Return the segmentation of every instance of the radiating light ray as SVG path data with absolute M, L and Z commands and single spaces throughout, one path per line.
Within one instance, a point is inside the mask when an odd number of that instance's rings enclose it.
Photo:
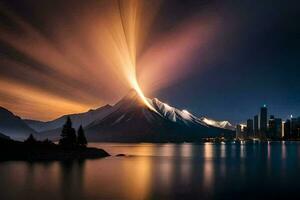
M 0 98 L 4 93 L 7 97 L 16 98 L 22 100 L 16 104 L 14 101 L 12 105 L 6 104 L 2 106 L 12 107 L 18 110 L 17 114 L 19 114 L 26 118 L 31 117 L 34 112 L 38 112 L 40 109 L 45 111 L 44 113 L 40 113 L 41 116 L 46 115 L 48 118 L 49 116 L 53 119 L 59 115 L 63 115 L 66 110 L 69 113 L 74 113 L 86 111 L 90 109 L 89 105 L 80 104 L 80 103 L 69 100 L 63 99 L 57 96 L 52 95 L 44 92 L 40 90 L 33 89 L 27 86 L 14 83 L 14 84 L 9 83 L 4 80 L 0 80 L 0 85 L 3 87 L 0 87 Z M 30 106 L 32 110 L 22 110 L 22 107 L 26 107 L 26 105 Z M 61 110 L 61 112 L 58 111 Z
M 105 39 L 109 38 L 111 39 L 110 43 L 112 48 L 109 48 L 109 45 L 104 47 L 107 49 L 102 51 L 110 51 L 103 56 L 113 62 L 111 67 L 119 69 L 118 71 L 122 74 L 127 81 L 131 88 L 135 89 L 142 100 L 150 109 L 155 110 L 147 100 L 144 95 L 137 80 L 137 65 L 136 67 L 137 59 L 137 50 L 141 39 L 139 32 L 142 30 L 140 29 L 141 23 L 140 25 L 142 2 L 144 1 L 134 0 L 128 1 L 118 1 L 119 17 L 117 14 L 113 19 L 112 24 L 106 24 L 106 33 L 110 33 Z M 103 37 L 104 33 L 101 34 Z M 104 41 L 100 42 L 103 43 Z
M 143 0 L 105 0 L 103 1 L 79 1 L 73 4 L 62 2 L 60 6 L 66 10 L 62 18 L 60 10 L 51 9 L 51 17 L 47 16 L 39 9 L 44 6 L 37 6 L 35 11 L 39 19 L 45 19 L 47 31 L 41 29 L 33 24 L 27 19 L 0 4 L 0 14 L 4 15 L 13 25 L 13 29 L 0 21 L 0 45 L 3 43 L 17 53 L 4 52 L 0 58 L 0 87 L 5 82 L 5 88 L 0 95 L 7 98 L 0 98 L 0 104 L 23 116 L 30 117 L 30 111 L 35 107 L 31 118 L 47 120 L 59 115 L 71 112 L 80 112 L 89 107 L 93 108 L 108 103 L 114 103 L 133 87 L 147 106 L 151 107 L 144 95 L 170 85 L 188 75 L 194 69 L 189 66 L 190 61 L 196 56 L 205 56 L 199 50 L 204 48 L 213 35 L 215 26 L 207 19 L 199 21 L 197 17 L 180 22 L 176 28 L 150 38 L 152 43 L 146 42 L 151 32 L 151 26 L 159 9 L 160 0 L 149 1 Z M 11 92 L 18 86 L 22 88 L 23 94 Z M 55 99 L 55 104 L 65 106 L 54 106 L 47 98 Z M 12 106 L 23 101 L 23 108 Z M 52 113 L 47 114 L 49 106 Z
M 202 20 L 197 17 L 193 19 L 189 19 L 180 24 L 176 29 L 166 33 L 158 38 L 157 38 L 156 42 L 149 46 L 139 60 L 138 67 L 140 67 L 139 79 L 142 84 L 142 89 L 149 92 L 161 89 L 181 80 L 195 70 L 195 68 L 202 68 L 204 71 L 204 67 L 201 62 L 209 58 L 204 50 L 208 48 L 208 44 L 214 37 L 217 27 L 216 18 Z M 195 58 L 200 61 L 196 66 L 191 64 L 195 62 Z

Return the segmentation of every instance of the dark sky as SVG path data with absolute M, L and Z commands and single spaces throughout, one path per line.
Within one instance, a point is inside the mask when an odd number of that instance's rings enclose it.
M 196 55 L 189 64 L 193 67 L 193 72 L 169 85 L 156 91 L 152 94 L 174 106 L 185 109 L 199 116 L 205 115 L 215 119 L 228 120 L 234 123 L 241 122 L 258 113 L 259 107 L 266 103 L 271 113 L 284 119 L 291 115 L 300 116 L 300 25 L 300 1 L 272 0 L 226 0 L 220 1 L 198 0 L 164 0 L 154 20 L 146 44 L 151 44 L 157 37 L 177 27 L 181 22 L 196 16 L 200 19 L 210 16 L 215 16 L 219 25 L 217 36 L 204 49 L 208 58 Z M 22 19 L 34 27 L 47 38 L 57 44 L 53 33 L 62 26 L 59 22 L 71 18 L 76 22 L 77 17 L 83 16 L 86 11 L 78 1 L 66 1 L 59 3 L 61 1 L 44 1 L 40 3 L 33 1 L 2 0 L 0 13 L 1 27 L 11 30 L 22 38 L 24 34 L 17 27 L 11 18 L 7 17 L 6 10 L 10 10 Z M 72 79 L 67 79 L 63 81 L 64 87 L 57 87 L 53 85 L 46 87 L 48 91 L 57 91 L 58 97 L 62 94 L 68 94 L 68 98 L 72 98 L 72 94 L 67 92 L 78 87 L 85 88 L 86 94 L 77 94 L 87 97 L 77 100 L 85 103 L 82 110 L 86 104 L 96 106 L 94 99 L 98 97 L 94 94 L 99 88 L 92 87 L 83 80 L 76 80 L 76 85 Z M 36 70 L 49 70 L 45 74 L 51 74 L 50 68 L 42 68 L 40 63 L 52 65 L 26 56 L 3 39 L 0 43 L 0 59 L 7 58 L 24 62 Z M 30 82 L 32 88 L 41 89 L 40 85 L 45 85 L 44 80 L 25 80 L 28 72 L 23 72 L 23 76 L 14 74 L 18 71 L 1 62 L 0 78 L 23 84 Z M 105 97 L 98 103 L 103 104 L 113 99 L 114 101 L 121 96 L 107 88 L 102 90 Z M 21 111 L 20 107 L 15 107 L 8 103 L 2 103 L 21 115 L 29 117 L 28 111 Z M 12 94 L 8 94 L 0 91 L 0 98 L 5 98 L 6 102 L 14 98 Z M 65 31 L 76 31 L 76 23 L 69 27 Z M 57 79 L 61 82 L 64 77 L 58 76 L 53 72 L 53 79 Z M 91 5 L 88 10 L 95 8 Z M 71 16 L 67 13 L 76 13 Z
M 158 96 L 162 98 L 176 103 L 180 107 L 185 107 L 189 110 L 219 119 L 228 119 L 234 122 L 239 122 L 258 113 L 260 105 L 267 104 L 271 113 L 279 117 L 286 118 L 291 114 L 300 115 L 300 38 L 300 5 L 299 1 L 256 1 L 252 0 L 232 1 L 201 1 L 192 1 L 169 1 L 176 3 L 167 9 L 169 13 L 179 13 L 183 16 L 185 12 L 200 12 L 206 9 L 215 10 L 222 18 L 221 23 L 224 25 L 222 30 L 222 36 L 216 39 L 214 46 L 209 50 L 216 55 L 213 60 L 206 63 L 208 70 L 197 74 L 196 72 L 184 80 L 161 91 Z

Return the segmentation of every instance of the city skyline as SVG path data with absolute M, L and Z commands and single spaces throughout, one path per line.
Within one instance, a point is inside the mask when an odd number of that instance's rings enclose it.
M 290 115 L 290 117 L 284 118 L 279 118 L 273 113 L 269 113 L 267 105 L 264 104 L 260 109 L 260 111 L 251 118 L 251 117 L 244 121 L 244 123 L 240 123 L 236 125 L 236 139 L 249 139 L 254 138 L 266 140 L 264 139 L 273 139 L 277 140 L 286 139 L 300 139 L 300 116 L 296 116 Z

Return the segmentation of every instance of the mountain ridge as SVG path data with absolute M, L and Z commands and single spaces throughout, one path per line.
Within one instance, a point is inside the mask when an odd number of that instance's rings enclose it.
M 36 120 L 27 119 L 23 119 L 30 127 L 34 129 L 38 132 L 43 132 L 48 131 L 54 129 L 61 128 L 65 122 L 68 116 L 69 117 L 70 117 L 72 121 L 74 126 L 76 129 L 81 125 L 85 126 L 92 122 L 95 118 L 100 118 L 105 115 L 106 111 L 108 111 L 112 106 L 108 104 L 105 105 L 96 109 L 90 109 L 89 111 L 81 113 L 70 114 L 64 115 L 56 119 L 49 121 L 44 122 Z
M 191 141 L 195 141 L 200 139 L 200 138 L 212 136 L 218 136 L 224 134 L 228 134 L 232 135 L 234 131 L 218 126 L 223 123 L 208 124 L 185 110 L 180 110 L 162 102 L 156 98 L 152 99 L 147 98 L 148 103 L 155 109 L 155 111 L 145 105 L 137 94 L 131 92 L 113 106 L 111 113 L 102 119 L 94 122 L 85 127 L 89 137 L 93 139 L 93 140 L 116 141 L 120 140 L 128 142 L 144 141 L 153 142 L 160 141 L 165 142 L 174 141 L 172 142 Z
M 29 127 L 35 131 L 34 135 L 39 139 L 44 139 L 48 138 L 54 140 L 58 140 L 62 127 L 65 122 L 67 117 L 71 118 L 73 125 L 76 129 L 81 125 L 86 129 L 87 138 L 91 141 L 128 141 L 126 142 L 153 141 L 194 141 L 204 137 L 213 137 L 221 135 L 233 135 L 234 127 L 227 121 L 216 121 L 206 117 L 197 117 L 186 110 L 181 110 L 171 106 L 155 98 L 146 98 L 151 108 L 147 106 L 139 95 L 133 90 L 132 90 L 114 105 L 107 105 L 81 113 L 65 115 L 51 121 L 45 122 L 34 120 L 24 119 L 23 121 Z
M 36 134 L 37 132 L 26 124 L 21 118 L 5 108 L 0 106 L 0 132 L 7 136 L 17 140 L 23 140 L 29 136 L 31 134 Z

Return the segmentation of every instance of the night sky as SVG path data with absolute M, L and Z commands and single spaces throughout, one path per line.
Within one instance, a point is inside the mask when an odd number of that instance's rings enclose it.
M 243 0 L 239 1 L 229 0 L 218 1 L 200 0 L 159 0 L 147 1 L 141 20 L 148 19 L 138 28 L 143 29 L 143 45 L 139 46 L 137 54 L 137 78 L 146 96 L 158 98 L 173 106 L 190 111 L 197 116 L 205 115 L 220 120 L 228 120 L 234 123 L 242 122 L 258 113 L 260 105 L 266 104 L 273 115 L 286 119 L 290 114 L 300 117 L 300 47 L 300 1 L 267 1 Z M 130 89 L 123 76 L 116 75 L 122 68 L 111 69 L 108 60 L 98 58 L 102 55 L 109 60 L 111 46 L 105 35 L 104 26 L 112 22 L 118 15 L 114 13 L 115 9 L 106 9 L 119 4 L 112 1 L 91 0 L 85 1 L 62 1 L 54 0 L 35 1 L 1 0 L 0 8 L 0 105 L 6 107 L 22 117 L 47 120 L 72 112 L 80 112 L 109 103 L 113 104 Z M 110 30 L 118 31 L 112 26 L 108 26 Z

